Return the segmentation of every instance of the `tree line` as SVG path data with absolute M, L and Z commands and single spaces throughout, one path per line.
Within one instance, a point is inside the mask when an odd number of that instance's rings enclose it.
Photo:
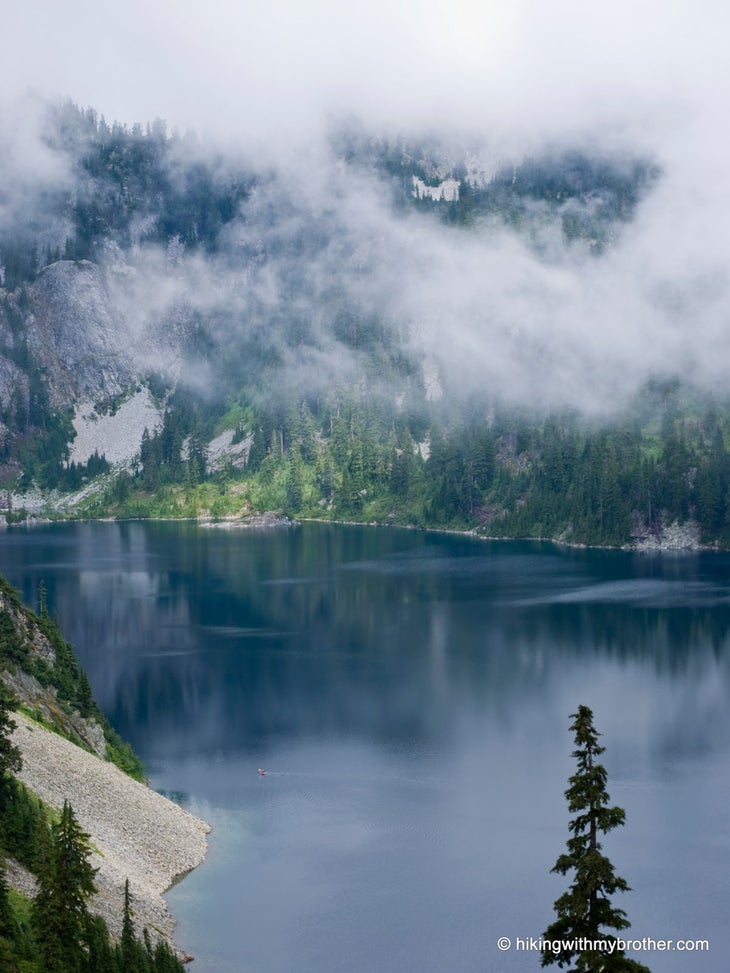
M 202 154 L 195 152 L 195 138 L 168 132 L 166 124 L 159 119 L 145 126 L 109 123 L 93 109 L 83 109 L 68 100 L 48 107 L 43 138 L 49 150 L 58 154 L 73 176 L 73 184 L 48 188 L 32 216 L 21 214 L 0 229 L 0 286 L 11 290 L 33 281 L 44 266 L 58 260 L 98 260 L 105 244 L 113 243 L 122 249 L 145 242 L 167 245 L 174 240 L 183 248 L 216 252 L 220 233 L 236 214 L 240 202 L 248 197 L 255 178 L 241 167 L 224 166 L 221 157 L 202 161 Z
M 711 401 L 683 403 L 678 387 L 645 393 L 625 416 L 608 423 L 591 423 L 575 415 L 552 415 L 544 418 L 473 406 L 446 415 L 430 412 L 414 398 L 411 408 L 396 409 L 378 398 L 334 396 L 328 401 L 306 400 L 277 408 L 235 406 L 244 417 L 233 439 L 249 441 L 245 461 L 210 463 L 205 447 L 216 428 L 216 408 L 177 409 L 171 400 L 159 429 L 144 432 L 137 467 L 120 477 L 103 498 L 105 506 L 122 515 L 159 512 L 151 499 L 178 485 L 190 497 L 197 487 L 197 506 L 228 514 L 234 508 L 223 499 L 237 482 L 256 509 L 277 509 L 298 516 L 414 524 L 418 526 L 477 530 L 490 536 L 556 538 L 576 543 L 619 546 L 673 524 L 695 523 L 703 543 L 730 545 L 730 412 Z
M 22 766 L 21 751 L 12 743 L 11 733 L 17 727 L 11 715 L 18 702 L 0 681 L 0 967 L 8 973 L 180 973 L 184 968 L 165 941 L 153 944 L 146 929 L 141 940 L 135 934 L 128 881 L 125 890 L 121 940 L 114 943 L 103 919 L 90 913 L 89 903 L 96 890 L 89 837 L 80 826 L 70 804 L 65 802 L 60 815 L 52 813 L 15 778 Z M 30 906 L 8 887 L 5 862 L 5 854 L 10 854 L 34 873 L 39 888 Z

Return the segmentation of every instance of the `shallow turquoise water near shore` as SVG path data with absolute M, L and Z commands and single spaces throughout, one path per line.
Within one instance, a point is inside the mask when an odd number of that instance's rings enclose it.
M 10 530 L 0 538 L 0 568 L 31 603 L 43 578 L 50 606 L 81 657 L 102 708 L 147 761 L 154 786 L 172 793 L 214 825 L 208 860 L 170 893 L 169 902 L 180 920 L 178 940 L 197 957 L 194 969 L 262 973 L 527 971 L 540 968 L 538 953 L 497 950 L 497 937 L 538 937 L 552 918 L 552 903 L 567 882 L 548 873 L 567 838 L 566 779 L 572 771 L 569 715 L 580 702 L 592 706 L 605 745 L 611 797 L 627 810 L 627 826 L 608 836 L 604 846 L 634 891 L 622 897 L 635 937 L 709 939 L 710 953 L 693 953 L 691 969 L 718 973 L 730 964 L 726 911 L 730 882 L 729 555 L 638 556 L 620 552 L 568 550 L 537 543 L 489 543 L 466 537 L 398 530 L 307 524 L 294 529 L 219 531 L 172 523 L 99 523 Z M 688 956 L 675 952 L 633 954 L 656 973 L 685 971 Z

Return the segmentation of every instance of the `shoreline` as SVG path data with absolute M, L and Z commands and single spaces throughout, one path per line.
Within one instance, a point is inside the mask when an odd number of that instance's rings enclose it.
M 730 549 L 722 547 L 717 543 L 704 544 L 699 542 L 699 532 L 695 524 L 673 524 L 663 528 L 661 534 L 649 534 L 638 537 L 632 542 L 616 545 L 606 545 L 567 540 L 563 537 L 507 536 L 481 533 L 478 528 L 452 528 L 380 521 L 363 521 L 308 517 L 292 517 L 273 511 L 263 511 L 243 518 L 227 517 L 216 519 L 209 516 L 189 517 L 85 517 L 32 518 L 13 524 L 0 524 L 0 528 L 47 526 L 51 524 L 71 523 L 194 523 L 200 527 L 230 530 L 250 528 L 265 529 L 297 526 L 302 523 L 326 524 L 362 527 L 375 527 L 437 533 L 457 536 L 472 537 L 478 540 L 502 542 L 526 542 L 549 543 L 563 548 L 612 551 L 643 554 L 673 553 L 678 554 L 703 553 L 728 553 Z
M 108 761 L 86 751 L 33 721 L 19 711 L 12 715 L 17 725 L 12 738 L 21 751 L 24 765 L 17 778 L 47 804 L 60 811 L 66 799 L 71 804 L 81 827 L 89 834 L 92 848 L 91 863 L 98 871 L 94 880 L 98 890 L 89 903 L 90 911 L 105 918 L 112 936 L 120 938 L 125 880 L 129 880 L 135 926 L 139 935 L 146 926 L 152 940 L 165 939 L 185 962 L 191 959 L 174 941 L 175 920 L 163 896 L 168 890 L 202 862 L 206 856 L 210 825 L 160 794 L 129 777 Z
M 480 533 L 477 528 L 452 528 L 373 521 L 358 521 L 301 517 L 292 523 L 310 523 L 333 524 L 344 526 L 373 527 L 428 532 L 457 536 L 472 537 L 478 540 L 500 542 L 524 542 L 547 543 L 561 547 L 581 550 L 597 550 L 644 554 L 667 553 L 722 553 L 730 550 L 714 544 L 701 544 L 698 540 L 698 533 L 692 525 L 672 525 L 663 529 L 661 537 L 656 535 L 649 535 L 630 543 L 619 545 L 599 545 L 567 540 L 561 537 L 509 536 Z

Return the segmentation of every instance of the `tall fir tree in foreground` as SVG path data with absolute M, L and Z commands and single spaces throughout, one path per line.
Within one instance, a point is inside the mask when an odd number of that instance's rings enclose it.
M 625 823 L 625 810 L 616 806 L 609 806 L 606 769 L 595 759 L 606 749 L 598 744 L 599 733 L 594 728 L 592 711 L 582 704 L 571 717 L 576 749 L 571 753 L 577 763 L 577 771 L 569 780 L 569 786 L 565 793 L 570 813 L 575 815 L 568 826 L 572 835 L 567 842 L 567 852 L 559 856 L 552 871 L 563 875 L 574 871 L 573 883 L 554 905 L 557 918 L 542 935 L 545 940 L 565 942 L 563 948 L 556 951 L 545 947 L 542 956 L 542 966 L 557 963 L 560 968 L 567 966 L 577 973 L 649 973 L 648 967 L 628 958 L 617 948 L 616 937 L 605 930 L 622 931 L 630 926 L 625 911 L 612 905 L 610 895 L 631 890 L 624 878 L 615 875 L 613 864 L 602 852 L 599 836 Z
M 70 804 L 66 801 L 59 821 L 52 825 L 50 841 L 45 860 L 38 875 L 39 889 L 33 905 L 32 918 L 46 973 L 80 973 L 85 969 L 91 929 L 91 922 L 87 903 L 95 891 L 94 878 L 96 870 L 90 863 L 91 848 L 89 837 L 79 825 Z

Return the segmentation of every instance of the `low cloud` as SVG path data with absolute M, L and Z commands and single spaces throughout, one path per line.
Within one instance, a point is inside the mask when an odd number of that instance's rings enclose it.
M 172 306 L 207 317 L 218 340 L 270 341 L 291 386 L 354 377 L 359 354 L 333 334 L 333 315 L 347 302 L 361 314 L 378 314 L 418 360 L 428 361 L 446 389 L 477 390 L 523 404 L 607 411 L 621 404 L 651 375 L 677 373 L 706 388 L 723 388 L 729 369 L 730 183 L 726 169 L 726 49 L 730 11 L 717 1 L 618 0 L 608 8 L 566 0 L 548 4 L 524 0 L 502 3 L 384 2 L 348 5 L 322 0 L 303 6 L 290 0 L 254 5 L 158 3 L 152 8 L 134 0 L 122 12 L 74 0 L 60 7 L 49 2 L 9 11 L 8 35 L 16 37 L 3 68 L 7 93 L 31 84 L 41 91 L 67 96 L 127 123 L 165 117 L 171 127 L 198 129 L 197 153 L 222 150 L 269 174 L 228 229 L 226 258 L 183 254 L 173 266 L 164 251 L 124 258 L 136 267 L 120 291 L 137 335 L 163 320 Z M 345 167 L 328 146 L 332 124 L 345 117 L 358 118 L 367 132 L 389 138 L 431 136 L 449 159 L 477 149 L 486 170 L 533 155 L 575 148 L 606 157 L 649 160 L 661 175 L 600 257 L 580 245 L 566 245 L 556 221 L 541 228 L 539 242 L 498 223 L 459 230 L 427 215 L 394 213 L 389 186 L 375 175 Z M 62 159 L 44 148 L 27 101 L 6 108 L 3 134 L 4 182 L 0 221 L 32 211 L 47 184 L 62 185 L 69 178 Z M 284 315 L 304 333 L 305 354 L 286 338 Z M 289 237 L 311 240 L 295 255 L 282 243 Z M 201 359 L 201 385 L 211 377 Z

